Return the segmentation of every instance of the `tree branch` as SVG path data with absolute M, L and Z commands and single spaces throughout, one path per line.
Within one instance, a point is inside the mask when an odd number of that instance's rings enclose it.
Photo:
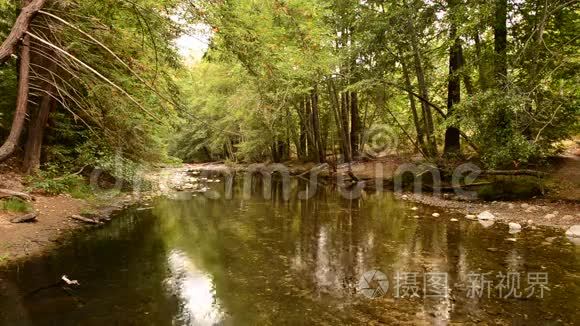
M 44 6 L 46 0 L 32 0 L 27 6 L 23 7 L 13 26 L 11 31 L 0 47 L 0 64 L 4 63 L 10 56 L 14 54 L 16 46 L 20 39 L 22 39 L 27 31 L 30 23 L 35 14 Z

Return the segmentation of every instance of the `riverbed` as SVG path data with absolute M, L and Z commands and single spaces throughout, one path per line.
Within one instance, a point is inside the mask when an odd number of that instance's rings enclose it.
M 538 227 L 510 235 L 507 225 L 500 223 L 481 223 L 447 212 L 427 207 L 398 200 L 390 192 L 367 192 L 353 199 L 333 187 L 318 187 L 315 193 L 300 193 L 308 186 L 294 179 L 286 193 L 277 182 L 264 192 L 261 182 L 252 182 L 249 193 L 240 180 L 227 183 L 209 183 L 211 191 L 204 193 L 182 192 L 170 198 L 156 200 L 148 206 L 134 207 L 119 213 L 109 225 L 75 234 L 50 254 L 6 266 L 0 273 L 0 325 L 303 325 L 430 324 L 466 323 L 539 325 L 550 324 L 574 324 L 580 320 L 580 248 L 569 241 L 560 230 Z M 79 282 L 81 286 L 63 286 L 58 283 L 63 274 Z

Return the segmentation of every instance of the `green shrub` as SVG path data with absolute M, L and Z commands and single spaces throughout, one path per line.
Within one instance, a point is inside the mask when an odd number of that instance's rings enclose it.
M 0 201 L 0 205 L 1 209 L 5 211 L 12 212 L 27 213 L 32 211 L 32 207 L 26 202 L 22 200 L 18 199 L 6 199 L 8 200 L 4 200 Z
M 57 178 L 49 178 L 43 177 L 42 173 L 31 181 L 31 188 L 34 190 L 39 190 L 50 195 L 58 195 L 64 193 L 69 193 L 72 197 L 84 199 L 85 198 L 90 197 L 91 189 L 82 176 L 76 175 L 69 175 Z

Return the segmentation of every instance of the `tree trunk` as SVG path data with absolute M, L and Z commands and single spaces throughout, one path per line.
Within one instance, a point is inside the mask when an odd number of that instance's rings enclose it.
M 312 104 L 310 95 L 304 95 L 305 111 L 305 116 L 307 140 L 307 153 L 308 159 L 312 161 L 316 160 L 317 153 L 316 150 L 316 141 L 314 137 L 313 126 L 312 122 L 313 122 Z
M 341 96 L 341 104 L 340 117 L 343 139 L 344 137 L 343 144 L 344 144 L 343 151 L 343 158 L 345 162 L 350 162 L 352 159 L 351 145 L 349 129 L 349 99 L 348 92 L 342 92 L 340 98 Z
M 29 81 L 30 51 L 30 37 L 26 34 L 22 41 L 22 45 L 20 49 L 19 72 L 18 86 L 17 103 L 9 136 L 0 148 L 0 162 L 6 160 L 13 154 L 19 143 L 24 126 L 28 109 Z
M 332 79 L 328 79 L 327 86 L 333 113 L 339 138 L 341 151 L 344 156 L 348 151 L 348 145 L 346 139 L 348 138 L 344 131 L 343 119 L 342 118 L 341 101 L 337 92 L 336 88 Z
M 31 21 L 37 12 L 42 9 L 46 1 L 47 0 L 33 0 L 31 1 L 24 1 L 25 5 L 23 7 L 8 36 L 0 46 L 0 64 L 4 63 L 14 53 L 19 40 L 23 38 L 28 28 Z
M 312 125 L 316 156 L 316 161 L 319 163 L 323 163 L 326 161 L 325 156 L 325 150 L 322 145 L 322 140 L 320 130 L 319 110 L 318 101 L 318 89 L 316 84 L 311 92 L 312 110 Z
M 359 111 L 358 98 L 358 94 L 355 92 L 351 92 L 350 101 L 350 106 L 351 128 L 350 134 L 351 150 L 352 158 L 354 159 L 360 155 L 359 150 L 360 139 L 361 129 L 361 123 Z
M 480 34 L 478 29 L 474 34 L 474 39 L 476 54 L 476 58 L 478 65 L 478 75 L 479 79 L 478 80 L 481 91 L 486 91 L 488 89 L 487 74 L 486 66 L 485 64 L 481 47 Z
M 454 19 L 451 19 L 451 23 L 449 36 L 453 43 L 450 48 L 449 61 L 449 77 L 448 86 L 447 109 L 447 118 L 453 118 L 454 110 L 454 106 L 460 103 L 461 97 L 461 88 L 460 75 L 463 64 L 461 39 L 457 35 L 457 27 Z M 459 154 L 460 150 L 460 132 L 458 127 L 454 126 L 450 126 L 446 128 L 444 148 L 444 154 L 446 156 Z M 456 6 L 455 1 L 449 1 L 449 9 L 451 13 L 455 12 Z
M 412 21 L 408 22 L 414 61 L 415 70 L 417 77 L 419 91 L 422 98 L 422 109 L 425 126 L 425 130 L 427 141 L 428 152 L 430 156 L 435 157 L 437 156 L 437 147 L 434 132 L 434 127 L 431 109 L 428 103 L 429 102 L 428 91 L 418 46 L 418 42 Z
M 494 48 L 495 52 L 494 69 L 496 81 L 496 85 L 498 88 L 502 88 L 506 85 L 508 72 L 507 65 L 507 0 L 496 0 L 495 5 L 494 39 Z
M 49 93 L 42 96 L 42 98 L 37 115 L 29 129 L 27 143 L 26 142 L 25 155 L 23 165 L 24 170 L 26 174 L 32 174 L 38 171 L 40 165 L 41 153 L 44 135 L 50 113 L 56 106 L 56 102 Z M 51 93 L 51 89 L 47 92 Z
M 306 130 L 305 107 L 305 103 L 301 100 L 298 106 L 299 125 L 299 135 L 297 153 L 299 160 L 305 160 L 306 158 L 307 130 Z
M 410 92 L 408 95 L 409 101 L 417 136 L 417 141 L 423 153 L 428 153 L 427 147 L 426 147 L 424 138 L 424 134 L 421 121 L 420 121 L 416 106 L 415 98 Z M 412 90 L 412 86 L 407 66 L 405 59 L 403 56 L 402 51 L 400 51 L 401 61 L 405 82 L 405 86 L 408 90 Z

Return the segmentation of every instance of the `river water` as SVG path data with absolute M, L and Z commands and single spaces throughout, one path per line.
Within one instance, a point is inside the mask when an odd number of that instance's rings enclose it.
M 558 325 L 580 323 L 580 247 L 569 242 L 560 231 L 546 229 L 526 230 L 510 235 L 505 224 L 484 225 L 438 209 L 440 217 L 432 217 L 434 209 L 396 200 L 391 193 L 363 193 L 358 199 L 346 199 L 338 190 L 321 186 L 311 199 L 298 199 L 297 192 L 305 186 L 293 180 L 288 200 L 284 200 L 282 190 L 275 184 L 271 196 L 265 196 L 257 182 L 249 196 L 239 182 L 234 182 L 231 195 L 223 196 L 224 183 L 213 184 L 210 195 L 183 193 L 172 199 L 157 200 L 150 208 L 134 208 L 124 211 L 105 227 L 76 234 L 51 254 L 9 266 L 0 272 L 0 325 L 313 325 L 472 324 Z M 66 290 L 55 284 L 63 274 L 80 282 L 80 286 Z

